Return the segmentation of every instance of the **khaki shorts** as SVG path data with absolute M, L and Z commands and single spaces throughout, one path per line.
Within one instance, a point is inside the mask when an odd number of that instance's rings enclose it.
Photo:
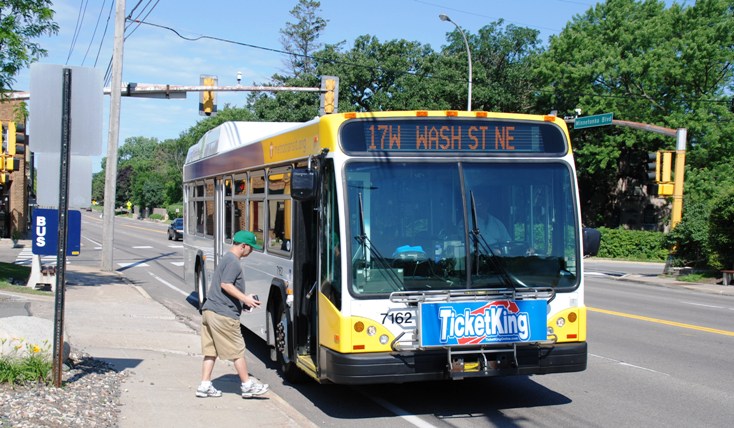
M 245 344 L 244 339 L 241 333 L 239 320 L 220 315 L 212 311 L 206 310 L 202 314 L 202 321 L 201 336 L 202 352 L 204 356 L 215 356 L 227 360 L 233 360 L 245 357 Z

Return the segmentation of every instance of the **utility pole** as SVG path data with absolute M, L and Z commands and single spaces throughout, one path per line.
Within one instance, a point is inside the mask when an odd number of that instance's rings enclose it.
M 108 144 L 105 181 L 105 190 L 103 218 L 103 239 L 101 265 L 102 271 L 114 271 L 113 259 L 114 227 L 116 191 L 117 162 L 121 98 L 121 89 L 123 57 L 125 10 L 125 0 L 116 0 L 115 27 L 112 68 L 111 96 L 109 120 Z

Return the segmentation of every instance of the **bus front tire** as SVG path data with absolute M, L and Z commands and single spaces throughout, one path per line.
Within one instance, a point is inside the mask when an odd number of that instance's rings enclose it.
M 280 368 L 283 378 L 287 381 L 293 383 L 301 383 L 308 379 L 305 373 L 297 367 L 295 361 L 292 357 L 294 353 L 289 334 L 290 324 L 286 311 L 282 302 L 278 302 L 270 311 L 271 326 L 273 327 L 275 359 Z

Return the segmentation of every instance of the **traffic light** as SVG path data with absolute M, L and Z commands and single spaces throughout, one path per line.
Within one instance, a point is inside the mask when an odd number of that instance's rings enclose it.
M 211 90 L 207 91 L 200 91 L 199 115 L 210 116 L 216 115 L 217 111 L 216 98 L 216 92 Z M 200 78 L 200 86 L 217 86 L 218 82 L 218 78 L 215 76 L 210 76 L 202 75 Z
M 660 181 L 660 152 L 648 152 L 647 174 L 649 179 L 655 181 L 656 183 Z
M 648 186 L 648 193 L 652 195 L 663 196 L 669 196 L 674 194 L 674 185 L 672 179 L 672 162 L 674 152 L 669 150 L 662 150 L 655 152 L 648 152 L 647 174 L 649 179 L 654 180 L 655 184 Z
M 22 123 L 9 122 L 7 128 L 7 153 L 12 156 L 25 154 L 25 144 L 26 140 L 25 129 L 25 125 Z
M 672 179 L 672 161 L 674 152 L 669 150 L 661 151 L 660 181 L 658 191 L 658 196 L 670 196 L 674 194 L 674 185 Z
M 335 76 L 322 76 L 321 81 L 321 86 L 320 107 L 319 111 L 320 115 L 336 113 L 338 112 L 338 93 L 339 79 Z

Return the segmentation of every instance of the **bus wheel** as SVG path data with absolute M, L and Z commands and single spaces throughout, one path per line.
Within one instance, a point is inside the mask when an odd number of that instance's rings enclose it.
M 270 311 L 270 316 L 273 328 L 276 358 L 276 362 L 280 365 L 281 371 L 284 379 L 292 383 L 298 383 L 303 382 L 306 378 L 305 373 L 298 368 L 293 357 L 294 354 L 292 345 L 290 342 L 290 323 L 282 301 L 277 303 Z
M 198 309 L 201 314 L 203 304 L 206 299 L 206 277 L 203 266 L 200 265 L 196 270 L 195 279 L 195 285 L 198 298 Z

